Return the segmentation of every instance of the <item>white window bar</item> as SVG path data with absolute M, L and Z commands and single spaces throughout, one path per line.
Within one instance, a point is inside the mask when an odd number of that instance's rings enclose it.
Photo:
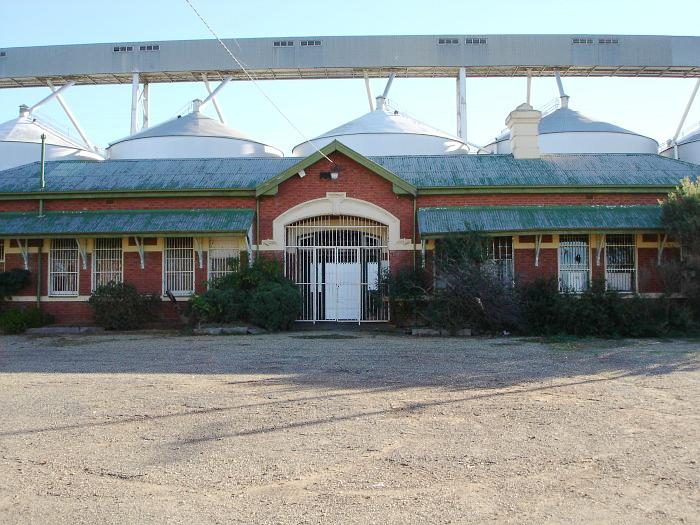
M 227 239 L 212 239 L 209 244 L 208 257 L 208 280 L 211 281 L 222 277 L 232 272 L 231 266 L 232 260 L 240 258 L 240 251 L 234 247 L 234 241 Z
M 79 252 L 76 240 L 72 238 L 66 239 L 52 239 L 49 254 L 49 295 L 56 296 L 77 296 L 79 289 Z
M 589 239 L 589 235 L 561 235 L 559 246 L 559 282 L 561 291 L 579 293 L 585 291 L 589 286 L 590 260 Z
M 164 275 L 163 290 L 165 294 L 168 290 L 175 296 L 182 296 L 191 295 L 194 291 L 194 273 L 195 267 L 193 238 L 189 237 L 184 237 L 180 238 L 165 238 L 164 264 L 163 268 Z
M 369 219 L 347 216 L 320 216 L 296 222 L 286 227 L 285 275 L 296 283 L 302 295 L 302 310 L 300 321 L 343 321 L 368 322 L 389 320 L 389 312 L 381 277 L 389 267 L 388 227 Z
M 634 234 L 608 234 L 606 237 L 606 269 L 605 273 L 606 287 L 611 290 L 622 292 L 634 292 L 636 288 L 636 247 Z
M 513 251 L 512 236 L 499 236 L 488 239 L 487 246 L 487 265 L 491 270 L 495 278 L 505 286 L 513 286 L 514 282 Z
M 113 282 L 118 283 L 123 281 L 123 263 L 122 242 L 121 238 L 95 238 L 92 256 L 92 291 L 94 291 L 100 286 Z

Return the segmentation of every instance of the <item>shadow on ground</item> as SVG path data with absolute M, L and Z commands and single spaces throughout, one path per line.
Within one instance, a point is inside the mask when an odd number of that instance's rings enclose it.
M 700 341 L 622 340 L 576 340 L 546 341 L 530 338 L 423 338 L 359 332 L 296 332 L 255 336 L 217 336 L 203 337 L 181 336 L 171 333 L 108 334 L 96 336 L 29 337 L 0 337 L 0 373 L 159 374 L 256 375 L 256 381 L 294 385 L 327 386 L 333 388 L 403 388 L 433 386 L 453 389 L 502 387 L 557 378 L 568 378 L 608 373 L 618 375 L 655 375 L 687 370 L 697 370 L 700 365 Z

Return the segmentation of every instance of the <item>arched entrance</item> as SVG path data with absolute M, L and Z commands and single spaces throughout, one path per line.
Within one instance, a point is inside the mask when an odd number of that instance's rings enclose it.
M 341 215 L 324 215 L 295 221 L 285 227 L 285 275 L 296 283 L 302 295 L 303 305 L 300 321 L 319 321 L 364 322 L 389 320 L 389 310 L 382 291 L 381 275 L 389 266 L 389 226 L 367 218 Z

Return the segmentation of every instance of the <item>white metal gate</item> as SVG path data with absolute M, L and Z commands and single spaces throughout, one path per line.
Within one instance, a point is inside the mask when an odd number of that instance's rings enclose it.
M 389 320 L 389 311 L 380 275 L 389 267 L 388 227 L 368 219 L 346 216 L 321 216 L 296 222 L 286 227 L 285 275 L 296 283 L 300 290 L 302 298 L 302 310 L 300 321 L 344 321 L 365 322 Z

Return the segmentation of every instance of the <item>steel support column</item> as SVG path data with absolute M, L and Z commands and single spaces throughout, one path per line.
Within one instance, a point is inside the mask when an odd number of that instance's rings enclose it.
M 466 114 L 467 110 L 466 105 L 466 71 L 463 67 L 459 69 L 459 74 L 456 82 L 457 122 L 457 134 L 465 143 L 467 140 L 467 129 Z
M 137 116 L 138 97 L 139 85 L 139 73 L 134 72 L 132 76 L 132 90 L 131 113 L 131 119 L 130 134 L 134 134 L 138 131 Z
M 149 87 L 150 86 L 148 82 L 143 82 L 142 97 L 143 116 L 142 121 L 142 129 L 147 129 L 149 126 L 149 114 L 150 110 Z

